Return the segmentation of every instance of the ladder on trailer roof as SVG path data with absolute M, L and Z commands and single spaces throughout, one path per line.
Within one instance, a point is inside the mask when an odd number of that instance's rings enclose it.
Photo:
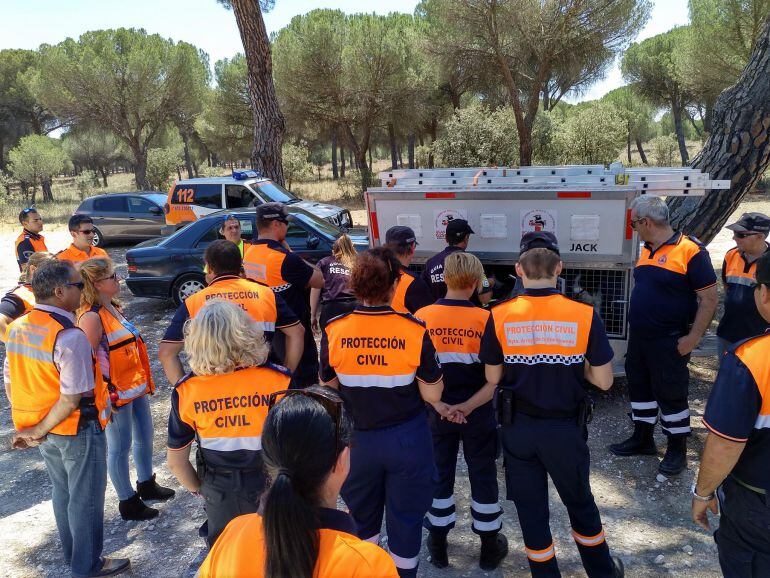
M 379 172 L 383 187 L 393 191 L 419 190 L 425 187 L 439 187 L 446 190 L 466 189 L 471 186 L 481 190 L 494 190 L 549 187 L 564 189 L 573 187 L 583 189 L 589 188 L 602 189 L 620 186 L 628 186 L 638 190 L 642 194 L 665 196 L 703 195 L 707 190 L 730 189 L 730 180 L 711 180 L 709 174 L 690 167 L 661 167 L 625 168 L 619 164 L 612 164 L 609 169 L 601 165 L 578 165 L 477 168 L 408 169 Z

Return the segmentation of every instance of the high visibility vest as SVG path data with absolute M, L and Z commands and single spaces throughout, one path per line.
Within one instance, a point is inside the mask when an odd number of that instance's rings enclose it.
M 495 331 L 503 352 L 505 363 L 522 363 L 527 365 L 546 364 L 571 365 L 584 362 L 593 316 L 593 307 L 571 300 L 559 294 L 538 297 L 525 294 L 495 306 L 491 310 L 494 321 Z
M 60 260 L 67 260 L 75 264 L 80 263 L 92 258 L 105 258 L 109 259 L 109 255 L 101 248 L 93 246 L 90 249 L 90 254 L 83 251 L 74 246 L 74 244 L 68 247 L 67 249 L 63 250 L 56 254 L 56 258 Z
M 758 388 L 762 401 L 760 411 L 754 426 L 755 430 L 770 429 L 770 335 L 766 334 L 745 341 L 735 348 L 735 354 L 738 358 L 749 370 Z
M 248 246 L 245 250 L 243 258 L 243 266 L 247 277 L 255 280 L 269 287 L 275 292 L 280 292 L 290 288 L 292 285 L 285 280 L 281 275 L 282 266 L 287 254 L 269 246 L 265 243 L 256 243 Z
M 186 299 L 185 304 L 191 319 L 195 317 L 203 306 L 212 299 L 222 299 L 236 304 L 244 310 L 263 331 L 274 332 L 277 318 L 277 309 L 275 295 L 270 288 L 253 280 L 232 276 L 223 276 L 216 279 L 207 287 L 197 292 Z
M 741 254 L 739 249 L 736 247 L 731 249 L 725 254 L 723 276 L 726 283 L 751 287 L 755 283 L 757 260 L 748 265 Z
M 236 468 L 249 466 L 241 451 L 257 452 L 261 450 L 261 433 L 267 413 L 270 394 L 289 388 L 290 376 L 278 366 L 267 364 L 263 366 L 242 368 L 228 374 L 200 376 L 188 375 L 175 386 L 178 397 L 178 412 L 180 419 L 194 429 L 205 461 L 210 465 L 215 466 Z
M 34 307 L 36 302 L 34 294 L 31 289 L 31 285 L 27 284 L 20 284 L 10 292 L 10 293 L 22 301 L 24 308 L 22 315 L 30 312 Z
M 8 357 L 11 380 L 11 395 L 12 419 L 16 429 L 33 427 L 42 421 L 60 397 L 60 373 L 53 360 L 55 345 L 59 332 L 76 326 L 68 319 L 55 313 L 34 309 L 16 320 L 8 327 L 6 339 L 6 353 Z M 111 410 L 107 387 L 94 360 L 94 401 L 102 427 L 106 426 Z M 50 431 L 56 435 L 76 435 L 82 411 L 78 408 Z
M 417 279 L 410 274 L 404 271 L 403 270 L 396 285 L 393 297 L 391 303 L 391 308 L 398 313 L 411 313 L 406 306 L 406 294 L 409 286 Z
M 25 230 L 23 230 L 16 239 L 15 244 L 16 253 L 18 257 L 18 247 L 23 241 L 28 240 L 32 246 L 33 252 L 47 252 L 48 250 L 46 246 L 44 237 L 41 235 L 35 235 Z M 27 259 L 30 255 L 26 255 Z
M 230 522 L 210 551 L 199 570 L 198 578 L 255 578 L 264 576 L 265 556 L 265 541 L 261 516 L 257 514 L 247 514 L 236 518 Z M 318 556 L 313 574 L 313 578 L 397 578 L 398 574 L 392 558 L 377 545 L 360 539 L 348 533 L 333 529 L 320 528 L 319 533 L 319 543 Z
M 480 363 L 479 356 L 482 337 L 490 315 L 489 311 L 476 306 L 455 306 L 447 304 L 436 303 L 418 310 L 414 315 L 425 323 L 441 364 L 450 363 L 471 364 Z
M 154 394 L 155 386 L 150 367 L 146 346 L 141 336 L 137 337 L 134 333 L 124 326 L 121 320 L 112 314 L 109 309 L 100 305 L 94 305 L 89 310 L 98 314 L 108 343 L 109 367 L 109 385 L 115 386 L 118 396 L 117 406 L 120 407 L 145 394 Z

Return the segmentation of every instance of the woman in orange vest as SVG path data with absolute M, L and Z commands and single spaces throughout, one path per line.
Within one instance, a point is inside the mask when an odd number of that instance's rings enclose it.
M 32 276 L 37 267 L 46 260 L 55 258 L 51 253 L 44 251 L 32 253 L 22 268 L 22 273 L 19 278 L 19 284 L 5 295 L 0 301 L 0 342 L 5 340 L 6 327 L 12 321 L 32 310 L 35 304 L 35 299 L 31 287 L 31 282 Z
M 175 491 L 158 485 L 152 472 L 153 424 L 147 395 L 155 391 L 145 344 L 137 328 L 125 318 L 117 298 L 120 290 L 119 280 L 110 259 L 93 258 L 83 262 L 80 269 L 84 285 L 78 324 L 88 337 L 99 363 L 102 374 L 108 386 L 115 411 L 106 431 L 108 449 L 107 456 L 108 473 L 119 498 L 119 512 L 124 520 L 148 520 L 158 515 L 158 510 L 147 506 L 144 501 L 164 501 L 174 496 Z M 129 453 L 132 449 L 138 480 L 136 491 L 131 483 L 129 471 Z
M 240 515 L 254 513 L 266 484 L 261 450 L 262 446 L 261 435 L 271 393 L 288 389 L 292 377 L 284 367 L 268 363 L 269 347 L 260 328 L 238 304 L 220 299 L 211 299 L 186 326 L 184 345 L 192 372 L 179 381 L 172 392 L 168 429 L 167 465 L 183 486 L 204 499 L 207 518 L 207 541 L 211 547 L 230 521 Z M 196 440 L 199 447 L 198 472 L 193 468 L 189 459 L 191 444 Z
M 308 389 L 274 393 L 270 399 L 270 408 L 262 434 L 262 453 L 272 483 L 263 496 L 261 512 L 238 517 L 228 525 L 198 571 L 199 578 L 259 577 L 290 578 L 396 578 L 398 574 L 392 559 L 378 545 L 357 539 L 355 523 L 350 516 L 336 509 L 341 487 L 350 469 L 350 445 L 352 437 L 352 423 L 337 392 L 324 387 L 312 386 Z M 276 403 L 281 394 L 286 396 Z

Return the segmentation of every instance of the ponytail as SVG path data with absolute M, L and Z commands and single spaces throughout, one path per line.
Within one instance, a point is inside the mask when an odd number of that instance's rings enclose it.
M 264 574 L 267 578 L 312 578 L 319 552 L 320 536 L 318 531 L 320 526 L 318 509 L 321 505 L 321 491 L 341 452 L 350 442 L 353 426 L 342 408 L 342 403 L 337 393 L 330 389 L 315 386 L 289 394 L 269 411 L 262 431 L 262 452 L 264 462 L 273 481 L 263 496 L 262 519 L 266 551 Z M 320 398 L 336 400 L 339 404 L 338 424 L 323 404 L 314 397 L 313 393 Z

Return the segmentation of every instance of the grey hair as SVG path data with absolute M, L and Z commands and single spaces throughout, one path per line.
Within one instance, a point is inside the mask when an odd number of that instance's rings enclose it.
M 669 223 L 669 210 L 667 205 L 664 200 L 659 197 L 646 195 L 635 198 L 630 205 L 630 209 L 635 212 L 635 219 L 646 218 L 658 225 L 665 225 Z
M 35 270 L 31 280 L 32 291 L 37 302 L 54 297 L 56 287 L 64 287 L 69 283 L 75 268 L 71 262 L 57 259 L 49 259 L 40 264 Z

